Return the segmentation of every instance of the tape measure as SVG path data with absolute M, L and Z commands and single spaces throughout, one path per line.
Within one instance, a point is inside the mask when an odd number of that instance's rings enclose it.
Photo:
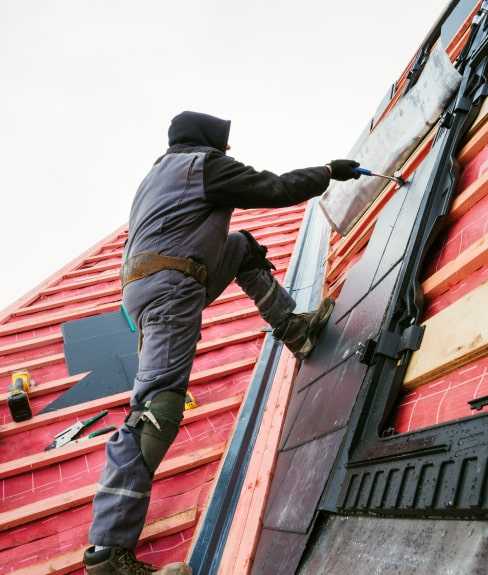
M 189 410 L 198 407 L 198 404 L 193 394 L 189 391 L 186 392 L 185 403 L 185 410 Z

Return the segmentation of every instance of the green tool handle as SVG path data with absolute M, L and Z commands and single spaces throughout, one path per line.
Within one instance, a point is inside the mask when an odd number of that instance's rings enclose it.
M 121 304 L 121 309 L 122 313 L 128 324 L 131 332 L 135 332 L 137 330 L 136 326 L 132 320 L 127 310 L 123 304 Z
M 107 426 L 92 432 L 85 437 L 88 438 L 86 439 L 91 438 L 108 433 L 117 429 L 116 426 Z
M 86 420 L 82 421 L 83 428 L 90 426 L 94 423 L 108 414 L 108 410 L 105 410 L 90 418 Z

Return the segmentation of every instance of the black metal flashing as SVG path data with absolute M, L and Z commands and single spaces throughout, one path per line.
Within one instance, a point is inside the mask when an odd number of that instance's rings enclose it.
M 350 513 L 430 517 L 488 518 L 488 495 L 486 487 L 488 476 L 488 414 L 482 414 L 406 434 L 382 436 L 401 386 L 412 352 L 406 348 L 399 360 L 395 354 L 383 354 L 369 370 L 351 418 L 348 434 L 341 460 L 329 482 L 321 504 L 322 509 Z M 451 121 L 443 123 L 430 154 L 434 162 L 428 185 L 425 191 L 391 300 L 378 337 L 378 342 L 394 334 L 397 339 L 419 324 L 423 307 L 423 300 L 419 280 L 422 264 L 428 250 L 449 210 L 455 187 L 457 172 L 455 156 L 467 130 L 476 116 L 487 86 L 488 60 L 488 4 L 485 0 L 473 26 L 472 37 L 462 62 L 463 80 L 457 96 L 447 112 Z

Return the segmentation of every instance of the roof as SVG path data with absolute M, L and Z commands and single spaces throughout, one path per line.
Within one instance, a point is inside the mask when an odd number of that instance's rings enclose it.
M 374 231 L 381 235 L 382 226 L 387 222 L 386 211 L 392 212 L 398 188 L 388 185 L 346 237 L 331 233 L 324 292 L 336 298 L 336 312 L 319 347 L 296 375 L 293 359 L 284 351 L 266 410 L 277 415 L 263 421 L 227 542 L 219 575 L 295 573 L 305 548 L 316 563 L 301 568 L 300 573 L 341 573 L 338 561 L 316 549 L 318 537 L 327 542 L 327 520 L 322 520 L 307 546 L 317 509 L 328 510 L 323 489 L 335 456 L 347 432 L 349 416 L 361 383 L 361 366 L 357 361 L 341 363 L 361 332 L 366 336 L 375 332 L 381 308 L 380 295 L 360 307 L 361 284 L 368 275 L 368 261 L 374 266 L 368 246 Z M 486 297 L 488 293 L 488 122 L 486 101 L 458 155 L 461 173 L 447 223 L 427 257 L 422 286 L 426 299 L 424 322 L 426 329 L 421 349 L 413 355 L 395 411 L 393 425 L 395 434 L 421 430 L 434 425 L 471 417 L 473 413 L 468 401 L 488 394 L 488 346 Z M 402 177 L 407 179 L 422 166 L 434 142 L 435 126 L 403 166 Z M 472 4 L 466 10 L 467 16 L 453 36 L 447 50 L 452 60 L 456 59 L 467 39 L 474 12 Z M 340 532 L 334 552 L 357 558 L 351 537 Z M 376 116 L 372 126 L 376 126 L 398 100 L 412 62 L 395 86 L 397 91 L 385 109 Z M 359 314 L 347 316 L 354 296 L 358 301 Z M 396 568 L 405 550 L 399 549 Z M 372 540 L 370 553 L 375 558 Z M 351 573 L 358 565 L 351 563 Z M 398 242 L 403 241 L 399 230 Z
M 119 310 L 121 296 L 118 272 L 127 231 L 123 226 L 5 311 L 0 317 L 0 418 L 0 472 L 2 503 L 0 518 L 0 573 L 79 573 L 91 515 L 91 502 L 104 461 L 105 435 L 49 451 L 43 451 L 55 434 L 75 422 L 108 408 L 110 414 L 89 431 L 109 424 L 120 425 L 127 413 L 129 394 L 123 393 L 43 414 L 39 413 L 42 408 L 83 378 L 84 374 L 68 375 L 60 326 L 63 322 Z M 185 558 L 223 456 L 262 345 L 264 323 L 253 304 L 236 285 L 232 284 L 204 313 L 202 334 L 189 385 L 199 406 L 187 411 L 178 437 L 156 473 L 148 518 L 138 553 L 144 560 L 159 564 Z M 278 210 L 235 210 L 230 230 L 245 228 L 269 248 L 269 256 L 276 266 L 276 278 L 283 279 L 306 208 L 302 205 Z M 37 383 L 31 393 L 32 419 L 18 423 L 12 422 L 6 404 L 6 392 L 12 371 L 27 368 Z

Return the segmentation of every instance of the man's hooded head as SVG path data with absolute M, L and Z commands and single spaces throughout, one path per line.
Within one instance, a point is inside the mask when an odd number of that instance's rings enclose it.
M 210 115 L 189 111 L 185 111 L 173 118 L 168 131 L 169 147 L 178 144 L 212 147 L 224 152 L 226 151 L 228 140 L 231 122 Z

